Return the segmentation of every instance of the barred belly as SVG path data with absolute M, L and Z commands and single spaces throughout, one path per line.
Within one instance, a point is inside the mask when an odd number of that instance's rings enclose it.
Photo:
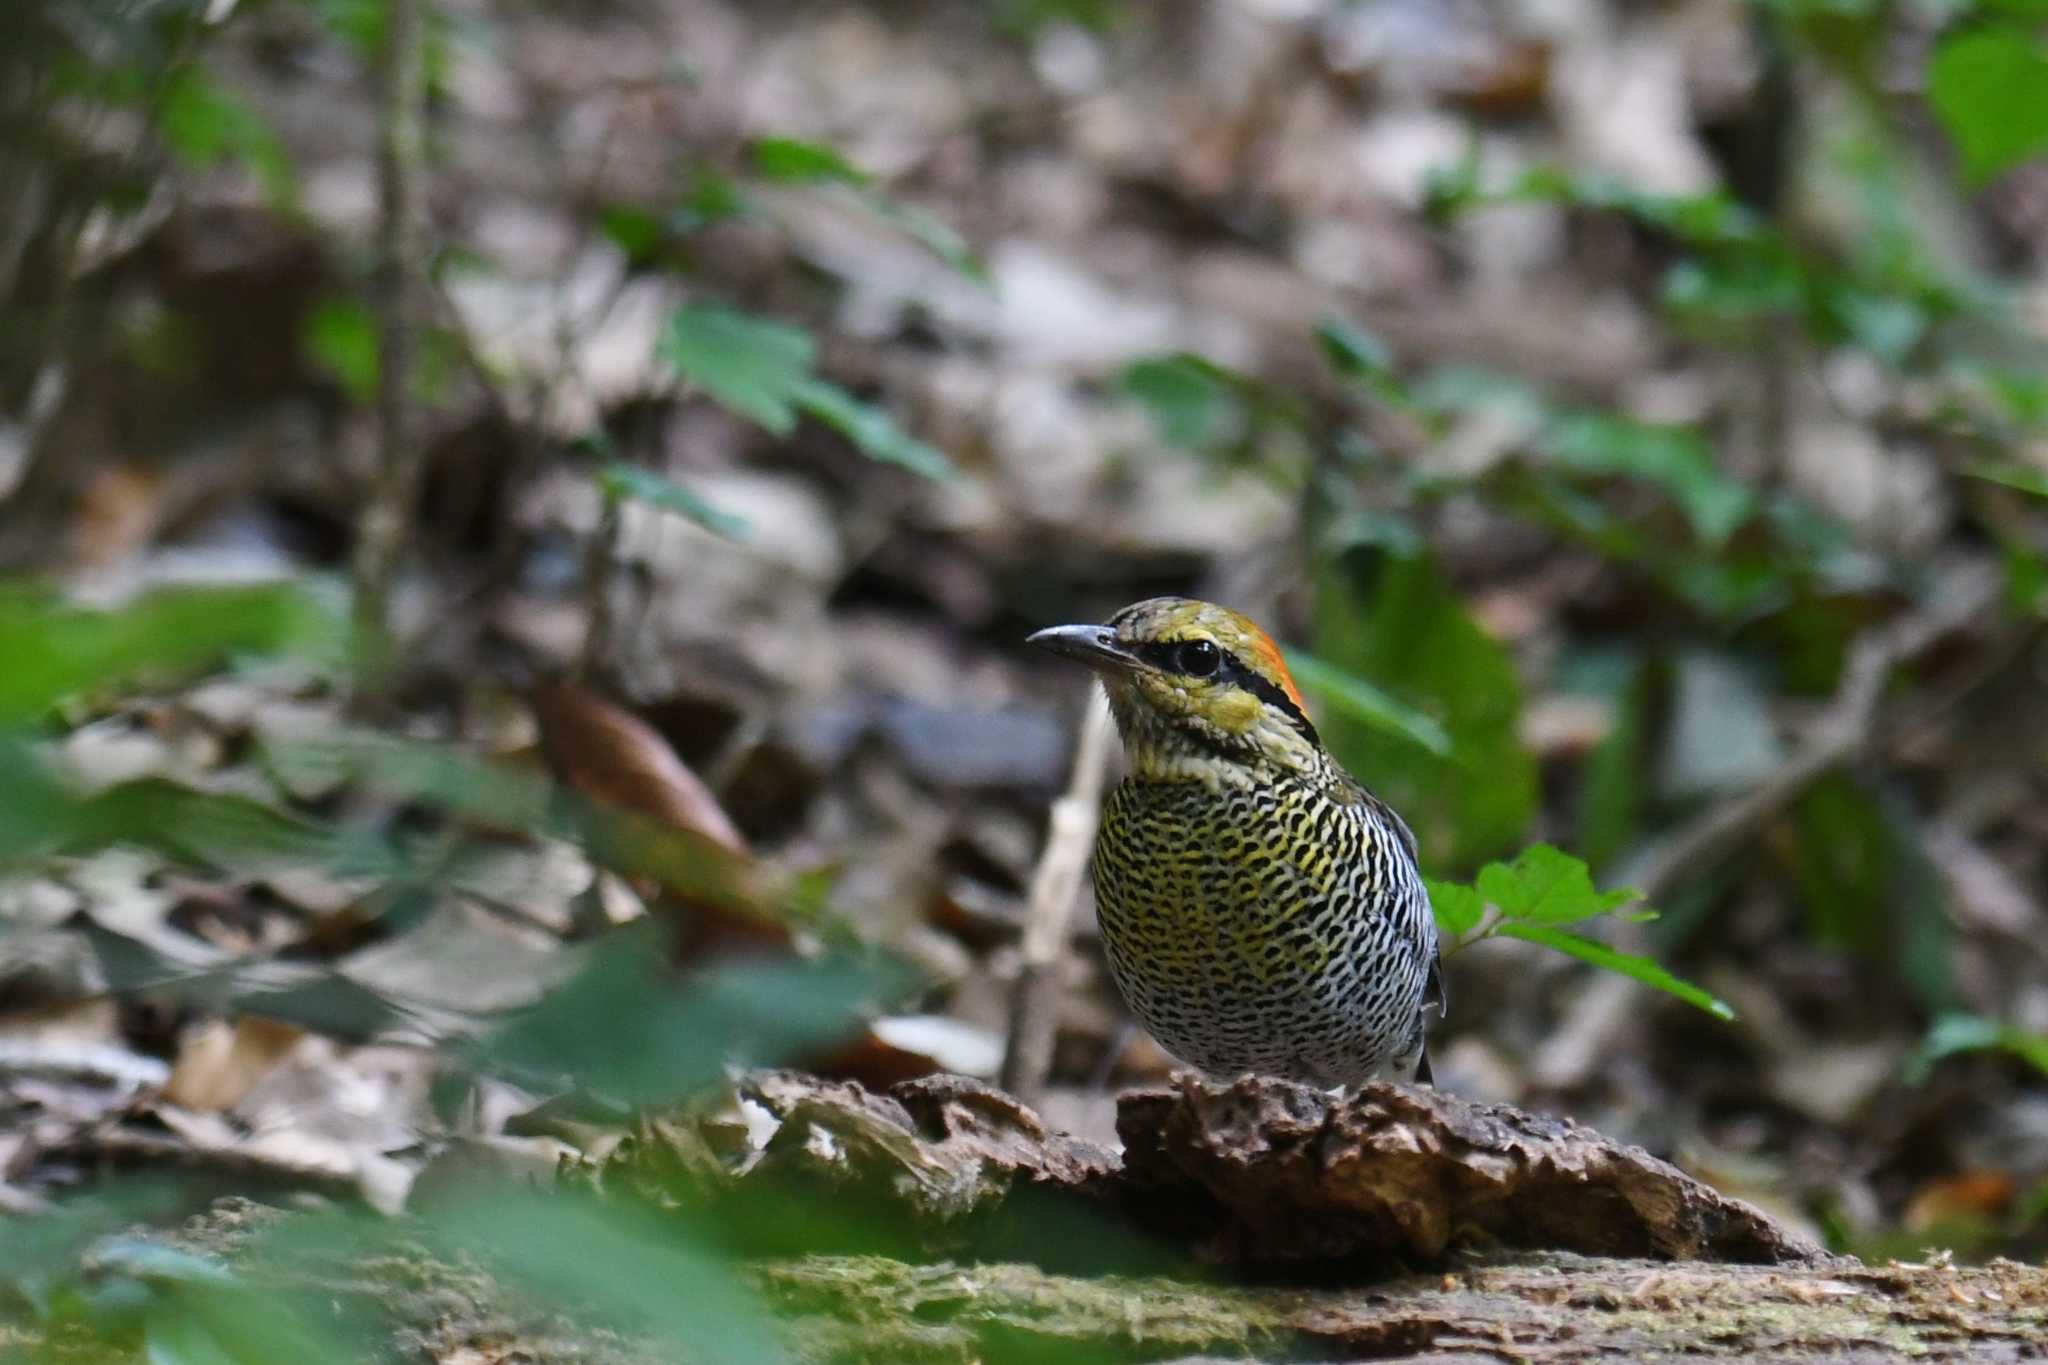
M 1367 806 L 1342 804 L 1303 784 L 1284 781 L 1217 789 L 1201 783 L 1125 780 L 1107 802 L 1093 866 L 1098 916 L 1111 975 L 1136 1017 L 1171 1054 L 1206 1073 L 1227 1078 L 1253 1071 L 1327 1086 L 1412 1076 L 1423 1045 L 1423 992 L 1435 951 L 1434 929 L 1420 876 L 1397 834 Z

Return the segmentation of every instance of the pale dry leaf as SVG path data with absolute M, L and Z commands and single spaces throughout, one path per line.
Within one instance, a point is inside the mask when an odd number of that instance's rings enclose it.
M 180 1038 L 178 1054 L 164 1093 L 169 1103 L 200 1111 L 227 1111 L 240 1104 L 253 1088 L 306 1038 L 305 1032 L 287 1023 L 257 1015 L 243 1015 L 233 1021 L 208 1020 L 187 1029 Z

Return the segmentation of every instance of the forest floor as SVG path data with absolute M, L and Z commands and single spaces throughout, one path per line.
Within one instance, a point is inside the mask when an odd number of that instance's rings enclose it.
M 0 215 L 0 243 L 63 238 L 60 305 L 42 309 L 34 251 L 0 256 L 9 335 L 42 352 L 0 374 L 0 567 L 62 586 L 73 606 L 2 594 L 1 765 L 0 1060 L 0 1333 L 61 1349 L 71 1320 L 221 1274 L 390 1310 L 385 1328 L 439 1361 L 634 1358 L 603 1281 L 562 1256 L 514 1274 L 387 1237 L 480 1174 L 565 1198 L 647 1148 L 649 1106 L 729 1082 L 719 1038 L 881 1097 L 914 1076 L 997 1077 L 1026 960 L 1031 894 L 1082 709 L 1079 680 L 1023 647 L 1029 631 L 1165 591 L 1229 601 L 1365 685 L 1308 687 L 1324 736 L 1417 827 L 1430 871 L 1460 878 L 1541 838 L 1664 912 L 1601 940 L 1666 962 L 1732 1008 L 1732 1022 L 1526 942 L 1497 939 L 1456 955 L 1432 1048 L 1446 1095 L 1582 1123 L 1766 1218 L 1805 1263 L 1507 1233 L 1439 1239 L 1344 1286 L 1193 1270 L 1175 1256 L 1220 1234 L 1170 1226 L 1166 1266 L 1065 1265 L 1100 1232 L 1084 1219 L 1041 1250 L 898 1228 L 903 1205 L 1012 1183 L 944 1177 L 916 1123 L 860 1150 L 923 1176 L 820 1184 L 822 1203 L 725 1209 L 696 1260 L 645 1258 L 629 1233 L 592 1262 L 628 1285 L 642 1261 L 734 1303 L 772 1303 L 815 1358 L 1173 1357 L 1529 1359 L 1657 1354 L 2025 1359 L 2044 1323 L 2038 1259 L 2048 1244 L 2048 756 L 2047 445 L 2032 418 L 1984 434 L 1986 406 L 2024 406 L 2048 291 L 2038 166 L 1960 193 L 1916 92 L 1870 93 L 1805 30 L 1771 39 L 1739 0 L 1515 6 L 1186 0 L 1071 5 L 593 0 L 572 7 L 452 0 L 440 6 L 421 177 L 427 258 L 413 432 L 426 460 L 391 601 L 400 665 L 376 718 L 352 696 L 332 615 L 309 634 L 274 596 L 150 599 L 147 590 L 346 579 L 376 471 L 376 69 L 343 4 L 242 6 L 155 58 L 141 29 L 88 55 L 170 63 L 158 107 L 52 105 L 52 140 L 112 185 L 42 176 Z M 1166 1083 L 1173 1061 L 1127 1025 L 1084 903 L 1052 980 L 1042 1134 L 1129 1165 L 1130 1088 Z M 678 1180 L 756 1159 L 745 1105 L 695 1131 Z M 886 950 L 910 989 L 814 961 L 819 943 Z M 90 605 L 140 603 L 142 651 L 122 666 Z M 1905 70 L 1934 36 L 1918 14 L 1870 21 Z M 533 1279 L 578 1282 L 591 1304 L 525 1312 Z M 779 897 L 804 909 L 796 932 L 738 913 Z M 68 1240 L 66 1219 L 109 1191 L 96 1240 Z M 573 1245 L 539 1207 L 513 1201 L 539 1242 Z M 254 1234 L 316 1228 L 300 1263 Z

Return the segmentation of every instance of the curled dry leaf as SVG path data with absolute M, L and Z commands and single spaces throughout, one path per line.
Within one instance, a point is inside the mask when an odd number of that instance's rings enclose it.
M 755 868 L 746 841 L 712 793 L 653 728 L 624 709 L 575 684 L 557 683 L 536 688 L 531 697 L 543 748 L 554 770 L 568 786 L 604 807 L 704 841 L 703 857 L 725 854 L 733 872 L 746 874 Z M 771 915 L 759 886 L 743 875 L 713 879 L 739 894 L 718 899 L 688 897 L 689 927 L 677 951 L 686 962 L 715 951 L 790 947 L 790 930 Z
M 690 770 L 652 727 L 621 707 L 580 686 L 560 682 L 536 688 L 531 697 L 546 755 L 563 780 L 586 796 L 701 835 L 740 856 L 751 853 L 745 840 L 708 787 Z

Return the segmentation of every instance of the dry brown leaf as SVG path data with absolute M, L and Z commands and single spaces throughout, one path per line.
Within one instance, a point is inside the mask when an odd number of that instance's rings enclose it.
M 653 728 L 628 711 L 575 684 L 557 683 L 536 688 L 531 699 L 540 727 L 542 746 L 562 779 L 586 796 L 707 837 L 735 854 L 750 854 L 745 840 L 713 794 Z
M 1994 1219 L 2004 1215 L 2018 1192 L 2016 1182 L 2010 1173 L 1994 1170 L 1972 1170 L 1928 1182 L 1919 1189 L 1904 1211 L 1900 1224 L 1909 1232 L 1921 1232 L 1958 1219 Z
M 81 495 L 70 532 L 67 558 L 71 566 L 82 569 L 103 569 L 124 561 L 144 549 L 156 531 L 162 480 L 157 471 L 135 466 L 119 465 L 98 471 L 89 478 Z
M 164 1093 L 170 1103 L 195 1111 L 218 1112 L 232 1109 L 303 1040 L 305 1032 L 285 1022 L 255 1015 L 245 1015 L 232 1022 L 212 1019 L 186 1031 L 180 1041 L 179 1052 Z
M 531 696 L 544 752 L 560 778 L 579 793 L 620 813 L 705 841 L 703 862 L 726 860 L 726 867 L 707 867 L 703 885 L 715 888 L 714 894 L 684 897 L 689 914 L 686 931 L 675 952 L 678 962 L 690 962 L 717 951 L 787 950 L 793 943 L 789 929 L 767 912 L 763 894 L 748 875 L 756 868 L 745 840 L 711 792 L 652 727 L 630 713 L 581 686 L 557 682 L 536 688 Z

